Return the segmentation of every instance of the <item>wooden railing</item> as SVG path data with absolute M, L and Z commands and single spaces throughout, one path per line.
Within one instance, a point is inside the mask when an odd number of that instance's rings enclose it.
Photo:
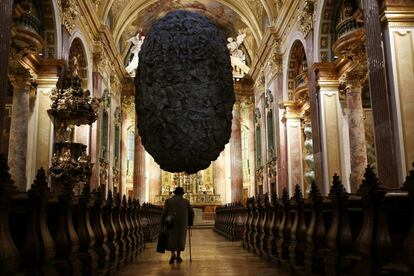
M 285 189 L 279 198 L 275 193 L 269 198 L 267 194 L 248 199 L 246 206 L 232 204 L 219 208 L 216 214 L 215 230 L 231 240 L 236 240 L 240 238 L 236 233 L 241 221 L 244 223 L 242 239 L 243 247 L 255 254 L 282 267 L 291 272 L 308 275 L 414 275 L 414 169 L 410 173 L 401 189 L 387 189 L 380 183 L 372 169 L 368 167 L 365 174 L 365 178 L 358 192 L 354 194 L 347 193 L 340 181 L 338 176 L 334 176 L 329 195 L 325 197 L 321 195 L 317 185 L 313 182 L 310 196 L 305 200 L 299 185 L 295 189 L 294 195 L 291 199 Z
M 147 203 L 140 205 L 138 201 L 134 199 L 123 197 L 118 193 L 113 196 L 110 190 L 106 199 L 102 188 L 90 191 L 89 184 L 85 184 L 82 195 L 75 197 L 67 183 L 63 183 L 64 190 L 57 196 L 49 194 L 44 169 L 39 170 L 35 181 L 27 193 L 17 193 L 3 160 L 0 163 L 0 275 L 28 274 L 33 275 L 99 275 L 112 273 L 124 265 L 130 263 L 144 248 L 145 242 L 154 240 L 157 236 L 160 228 L 161 208 Z

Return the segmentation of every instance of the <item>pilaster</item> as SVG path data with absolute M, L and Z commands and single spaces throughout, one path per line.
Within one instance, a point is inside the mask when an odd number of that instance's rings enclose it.
M 335 173 L 340 175 L 345 187 L 349 188 L 349 183 L 346 165 L 349 161 L 346 157 L 345 153 L 349 143 L 348 132 L 343 116 L 340 101 L 339 83 L 335 64 L 331 63 L 321 63 L 314 65 L 317 87 L 320 110 L 321 120 L 322 155 L 324 179 L 328 180 L 323 185 L 323 190 L 324 194 L 328 194 L 330 185 L 329 181 Z
M 300 185 L 303 191 L 303 166 L 302 131 L 301 122 L 300 109 L 295 103 L 290 101 L 285 101 L 283 105 L 285 109 L 284 119 L 286 124 L 287 151 L 288 179 L 288 191 L 290 196 L 293 196 L 295 186 Z

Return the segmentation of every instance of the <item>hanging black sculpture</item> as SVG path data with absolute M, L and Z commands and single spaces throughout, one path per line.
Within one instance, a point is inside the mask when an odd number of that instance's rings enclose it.
M 217 158 L 230 138 L 232 119 L 232 110 L 235 99 L 233 85 L 231 62 L 225 39 L 218 28 L 206 16 L 183 10 L 178 10 L 169 13 L 153 24 L 146 36 L 139 55 L 139 63 L 135 80 L 136 92 L 135 97 L 138 129 L 144 147 L 151 154 L 162 169 L 171 172 L 180 172 L 193 173 L 206 168 Z

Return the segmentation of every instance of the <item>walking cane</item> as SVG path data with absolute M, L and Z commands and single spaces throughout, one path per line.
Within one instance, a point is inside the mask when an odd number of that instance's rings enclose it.
M 190 260 L 190 264 L 192 261 L 191 246 L 191 226 L 188 227 L 189 237 L 189 246 Z

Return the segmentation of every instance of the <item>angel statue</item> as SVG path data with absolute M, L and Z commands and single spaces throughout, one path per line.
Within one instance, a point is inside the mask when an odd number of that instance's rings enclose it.
M 232 57 L 238 58 L 244 62 L 245 60 L 245 55 L 241 49 L 239 49 L 240 45 L 244 42 L 244 40 L 246 37 L 246 33 L 244 33 L 240 30 L 239 29 L 238 35 L 235 40 L 231 37 L 228 38 L 228 42 L 227 47 L 229 50 Z
M 239 29 L 238 34 L 235 41 L 231 36 L 227 39 L 229 43 L 227 44 L 227 48 L 229 49 L 233 71 L 233 77 L 237 79 L 239 79 L 243 77 L 248 73 L 250 69 L 246 64 L 246 57 L 244 52 L 240 49 L 239 48 L 244 41 L 246 37 L 246 33 L 240 30 Z
M 131 49 L 132 54 L 133 52 L 133 57 L 126 68 L 126 71 L 133 77 L 134 77 L 136 68 L 138 67 L 139 57 L 138 55 L 140 51 L 145 38 L 146 37 L 142 35 L 142 28 L 136 35 L 126 40 L 127 43 L 131 42 L 134 46 Z

